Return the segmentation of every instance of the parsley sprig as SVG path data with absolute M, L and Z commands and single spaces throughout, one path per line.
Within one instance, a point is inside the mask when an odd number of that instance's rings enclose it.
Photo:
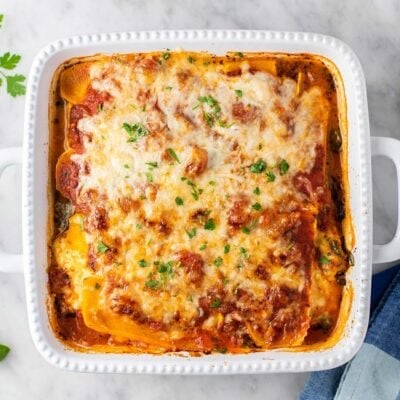
M 7 93 L 13 97 L 25 95 L 26 89 L 25 85 L 23 83 L 26 79 L 24 75 L 19 74 L 9 75 L 7 72 L 15 69 L 20 61 L 21 60 L 21 56 L 17 54 L 12 54 L 9 52 L 5 52 L 0 58 L 0 87 L 5 79 Z M 3 23 L 4 15 L 0 14 L 0 29 Z

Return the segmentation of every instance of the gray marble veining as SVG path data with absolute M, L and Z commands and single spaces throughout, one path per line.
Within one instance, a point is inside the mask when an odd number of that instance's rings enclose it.
M 26 74 L 35 55 L 41 47 L 58 38 L 79 33 L 149 29 L 184 28 L 229 28 L 312 31 L 333 35 L 345 41 L 355 50 L 363 66 L 367 83 L 372 135 L 400 137 L 400 2 L 396 0 L 376 0 L 367 2 L 360 0 L 335 1 L 297 0 L 266 1 L 260 0 L 222 0 L 216 1 L 152 0 L 145 1 L 115 0 L 101 2 L 92 0 L 64 1 L 39 0 L 35 1 L 14 0 L 0 3 L 0 12 L 6 15 L 0 34 L 0 52 L 11 50 L 23 55 L 19 71 Z M 147 399 L 218 399 L 222 398 L 243 399 L 296 399 L 308 374 L 292 374 L 221 377 L 182 377 L 75 374 L 57 370 L 42 360 L 33 345 L 28 331 L 22 275 L 0 275 L 0 341 L 9 344 L 12 348 L 10 355 L 0 366 L 0 400 L 45 399 Z M 374 179 L 375 240 L 381 243 L 389 240 L 395 229 L 396 213 L 394 188 L 395 170 L 386 162 L 376 159 Z M 0 245 L 17 252 L 20 248 L 18 172 L 10 169 L 0 181 Z M 0 147 L 21 145 L 23 124 L 23 98 L 11 99 L 2 91 L 0 95 Z

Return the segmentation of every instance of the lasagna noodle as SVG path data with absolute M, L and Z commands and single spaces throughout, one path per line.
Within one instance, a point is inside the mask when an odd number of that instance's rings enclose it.
M 301 72 L 296 79 L 278 75 L 277 58 L 257 56 L 212 59 L 208 54 L 167 53 L 105 57 L 95 61 L 78 63 L 61 72 L 60 92 L 67 105 L 66 151 L 59 157 L 56 169 L 56 189 L 75 206 L 68 230 L 60 234 L 53 243 L 54 267 L 67 275 L 61 297 L 64 306 L 70 313 L 81 312 L 87 328 L 128 344 L 132 341 L 143 343 L 147 352 L 179 350 L 210 351 L 221 349 L 237 352 L 260 348 L 295 346 L 303 344 L 311 326 L 328 308 L 328 298 L 333 286 L 338 299 L 341 290 L 335 281 L 335 272 L 344 268 L 345 258 L 342 250 L 328 260 L 335 266 L 330 274 L 321 273 L 321 248 L 333 240 L 340 244 L 340 230 L 332 220 L 331 211 L 326 211 L 329 228 L 321 229 L 318 223 L 321 213 L 331 201 L 326 175 L 327 155 L 327 137 L 331 105 L 321 87 Z M 337 301 L 331 312 L 337 314 L 339 305 Z

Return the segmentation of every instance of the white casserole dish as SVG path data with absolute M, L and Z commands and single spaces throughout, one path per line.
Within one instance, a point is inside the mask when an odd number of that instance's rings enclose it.
M 6 254 L 0 250 L 0 268 L 9 272 L 16 271 L 23 263 L 24 269 L 29 323 L 34 343 L 45 359 L 54 365 L 71 371 L 90 372 L 124 372 L 178 374 L 226 374 L 235 373 L 294 372 L 327 369 L 343 364 L 353 356 L 362 344 L 368 324 L 372 263 L 388 262 L 400 258 L 400 227 L 391 243 L 372 247 L 372 236 L 371 159 L 368 114 L 365 83 L 360 63 L 350 48 L 339 40 L 318 34 L 286 32 L 252 31 L 163 31 L 81 35 L 54 42 L 39 52 L 32 67 L 27 88 L 23 152 L 18 148 L 0 150 L 0 173 L 10 164 L 23 162 L 23 256 Z M 271 351 L 239 355 L 216 354 L 199 357 L 186 357 L 175 355 L 98 354 L 78 353 L 66 348 L 55 337 L 50 327 L 46 308 L 47 286 L 47 236 L 48 207 L 47 196 L 48 174 L 48 96 L 51 79 L 56 68 L 67 59 L 99 53 L 121 53 L 158 50 L 178 47 L 188 50 L 204 50 L 214 53 L 224 53 L 229 50 L 242 51 L 262 51 L 296 53 L 314 53 L 330 59 L 340 71 L 344 84 L 347 103 L 350 198 L 350 204 L 356 238 L 355 263 L 347 275 L 354 291 L 353 303 L 343 336 L 334 347 L 319 351 Z M 400 176 L 400 140 L 374 137 L 372 141 L 373 155 L 385 155 L 393 160 Z

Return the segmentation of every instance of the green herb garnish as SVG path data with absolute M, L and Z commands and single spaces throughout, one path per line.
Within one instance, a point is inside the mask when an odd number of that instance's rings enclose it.
M 241 52 L 236 52 L 235 55 L 240 57 L 244 57 L 244 54 Z
M 102 287 L 101 286 L 97 281 L 95 284 L 95 289 L 98 290 Z
M 319 264 L 326 265 L 330 263 L 330 262 L 329 258 L 324 255 L 323 254 L 320 258 L 319 262 L 321 263 Z
M 196 236 L 197 232 L 196 228 L 192 228 L 191 230 L 186 230 L 186 232 L 189 238 L 191 239 Z
M 181 180 L 186 180 L 186 182 L 192 189 L 191 193 L 192 197 L 196 200 L 198 200 L 200 195 L 203 193 L 203 189 L 199 188 L 198 188 L 196 184 L 190 180 L 184 177 L 182 177 Z M 183 179 L 184 178 L 186 179 Z
M 23 83 L 26 79 L 24 75 L 19 74 L 11 75 L 6 74 L 5 70 L 14 70 L 17 66 L 21 59 L 21 56 L 17 54 L 12 54 L 9 52 L 5 52 L 0 58 L 0 68 L 4 70 L 0 70 L 0 87 L 2 84 L 4 78 L 6 82 L 6 87 L 7 93 L 14 97 L 24 95 L 26 91 L 25 85 Z M 4 16 L 0 13 L 0 26 L 1 28 Z
M 140 261 L 139 259 L 138 265 L 143 268 L 150 266 L 149 265 L 149 264 L 145 259 L 141 259 Z
M 243 94 L 242 90 L 237 89 L 233 90 L 235 91 L 235 93 L 238 97 L 242 97 L 243 95 Z
M 176 197 L 175 199 L 175 203 L 179 206 L 182 206 L 184 204 L 184 200 L 180 197 Z
M 101 241 L 99 241 L 97 246 L 97 250 L 98 252 L 103 254 L 107 252 L 109 249 L 109 247 Z
M 215 228 L 215 223 L 214 219 L 211 218 L 207 220 L 204 225 L 204 229 L 209 230 L 214 230 Z
M 146 281 L 145 286 L 151 289 L 156 289 L 158 287 L 159 283 L 159 281 L 153 279 L 149 279 L 151 280 Z
M 171 91 L 173 89 L 172 86 L 167 86 L 166 85 L 165 90 L 167 90 Z
M 149 133 L 148 132 L 144 125 L 139 123 L 131 124 L 125 122 L 124 124 L 123 122 L 122 128 L 127 132 L 129 137 L 127 141 L 128 142 L 135 142 L 141 137 L 145 136 Z
M 146 172 L 145 174 L 148 182 L 150 183 L 153 182 L 153 176 L 150 172 Z
M 257 202 L 255 203 L 251 206 L 252 208 L 253 209 L 257 211 L 261 210 L 262 207 L 260 203 Z
M 253 173 L 261 173 L 265 170 L 267 166 L 265 161 L 261 159 L 258 160 L 258 161 L 250 166 L 250 171 Z
M 223 261 L 222 257 L 218 256 L 214 261 L 214 265 L 218 267 L 220 267 L 222 265 Z
M 196 62 L 196 59 L 191 56 L 188 56 L 188 59 L 189 63 L 193 64 L 194 63 Z
M 4 360 L 10 351 L 10 348 L 7 346 L 3 344 L 0 344 L 0 361 Z
M 219 308 L 221 305 L 221 300 L 217 298 L 215 298 L 211 304 L 211 308 Z
M 253 192 L 254 194 L 259 195 L 261 194 L 260 188 L 258 187 L 256 187 Z
M 287 173 L 289 169 L 289 165 L 287 161 L 284 159 L 282 159 L 279 164 L 279 167 L 280 175 L 283 175 Z
M 171 275 L 173 272 L 172 268 L 173 266 L 173 262 L 171 261 L 169 261 L 165 263 L 160 263 L 158 267 L 157 272 L 161 274 L 167 274 Z
M 266 172 L 267 182 L 271 182 L 275 181 L 276 176 L 275 175 L 272 171 L 268 171 Z
M 168 148 L 167 150 L 169 155 L 178 163 L 180 164 L 180 161 L 176 153 L 172 148 Z
M 156 162 L 146 162 L 145 164 L 149 166 L 151 168 L 156 168 L 158 167 L 158 163 Z
M 170 53 L 166 53 L 168 52 L 162 54 L 162 57 L 164 60 L 168 60 L 170 57 L 171 56 Z
M 203 243 L 199 248 L 199 250 L 203 251 L 204 250 L 207 248 L 207 242 Z
M 250 229 L 247 227 L 245 226 L 241 228 L 241 231 L 246 234 L 250 234 Z
M 224 247 L 224 254 L 228 254 L 230 251 L 230 245 L 228 244 L 227 243 Z

